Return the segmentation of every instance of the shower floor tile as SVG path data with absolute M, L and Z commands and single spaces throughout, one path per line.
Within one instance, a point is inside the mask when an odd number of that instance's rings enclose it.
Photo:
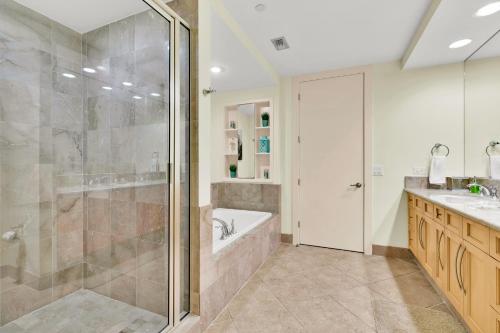
M 32 312 L 0 328 L 0 333 L 126 333 L 159 333 L 168 323 L 167 317 L 162 316 L 98 294 L 88 290 L 80 290 Z

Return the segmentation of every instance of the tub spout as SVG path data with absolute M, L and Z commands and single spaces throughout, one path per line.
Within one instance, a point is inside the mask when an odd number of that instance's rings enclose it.
M 221 225 L 217 228 L 220 228 L 222 232 L 221 231 L 221 235 L 220 240 L 224 240 L 232 235 L 236 233 L 234 224 L 234 220 L 233 219 L 231 223 L 231 227 L 230 229 L 228 223 L 221 219 L 215 218 L 213 218 L 213 221 L 217 222 Z

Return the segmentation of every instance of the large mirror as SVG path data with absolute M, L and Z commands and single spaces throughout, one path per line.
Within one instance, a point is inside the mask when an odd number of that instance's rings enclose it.
M 500 156 L 500 114 L 500 30 L 465 62 L 465 174 L 470 176 L 491 177 L 491 162 L 495 160 L 495 156 Z

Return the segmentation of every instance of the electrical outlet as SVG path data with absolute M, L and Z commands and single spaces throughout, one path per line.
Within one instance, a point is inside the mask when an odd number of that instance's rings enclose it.
M 416 176 L 426 176 L 427 174 L 427 168 L 425 167 L 413 167 L 413 175 Z
M 373 176 L 384 176 L 384 169 L 383 165 L 373 165 L 373 170 L 372 172 Z

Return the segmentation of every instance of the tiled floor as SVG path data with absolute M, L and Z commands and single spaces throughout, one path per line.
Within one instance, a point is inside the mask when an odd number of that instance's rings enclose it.
M 288 332 L 316 332 L 320 333 L 335 332 L 343 333 L 358 332 L 424 332 L 428 333 L 465 332 L 465 330 L 450 313 L 446 306 L 413 262 L 399 259 L 376 256 L 365 256 L 361 254 L 303 246 L 297 248 L 283 244 L 274 256 L 270 258 L 238 293 L 205 333 Z
M 167 326 L 167 318 L 159 315 L 98 294 L 88 290 L 80 290 L 71 294 L 18 319 L 0 328 L 0 333 L 157 333 Z

